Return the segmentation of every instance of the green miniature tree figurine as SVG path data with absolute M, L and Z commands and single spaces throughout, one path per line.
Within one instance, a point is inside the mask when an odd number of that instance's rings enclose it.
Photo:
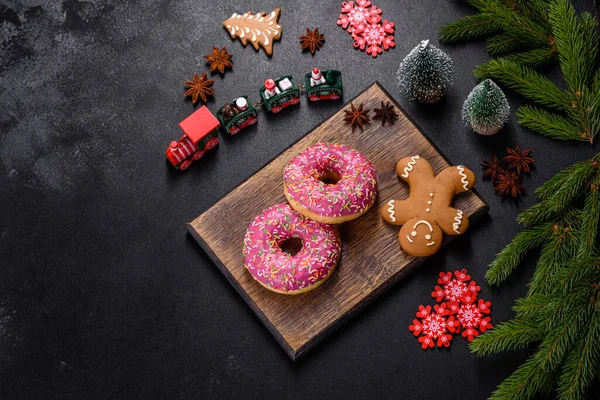
M 446 53 L 429 43 L 429 40 L 424 40 L 407 55 L 400 65 L 398 72 L 398 83 L 403 93 L 407 95 L 410 99 L 425 103 L 435 103 L 445 96 L 448 89 L 451 85 L 454 71 L 453 63 L 451 59 Z
M 464 103 L 462 110 L 462 115 L 464 122 L 476 132 L 482 135 L 492 135 L 498 132 L 506 122 L 509 116 L 510 106 L 503 91 L 490 79 L 486 79 L 475 87 L 471 92 Z

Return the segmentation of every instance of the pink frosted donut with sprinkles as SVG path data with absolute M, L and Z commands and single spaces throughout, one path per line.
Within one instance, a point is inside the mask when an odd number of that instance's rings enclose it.
M 362 154 L 348 146 L 339 144 L 320 143 L 307 148 L 289 162 L 284 171 L 284 188 L 285 194 L 291 206 L 297 211 L 311 219 L 330 224 L 338 224 L 358 218 L 372 206 L 377 196 L 377 176 L 371 161 Z
M 335 227 L 309 219 L 294 210 L 286 203 L 282 203 L 264 210 L 249 226 L 245 235 L 243 251 L 245 259 L 245 266 L 257 282 L 269 290 L 284 294 L 298 294 L 307 292 L 316 288 L 326 281 L 336 267 L 341 251 L 341 241 Z M 296 254 L 292 255 L 282 250 L 281 245 L 291 238 L 301 239 L 302 247 Z

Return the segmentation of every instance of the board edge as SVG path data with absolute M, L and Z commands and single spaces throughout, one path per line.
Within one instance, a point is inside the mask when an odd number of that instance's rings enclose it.
M 248 295 L 237 281 L 208 245 L 196 231 L 191 223 L 186 223 L 187 230 L 209 257 L 228 281 L 251 309 L 261 322 L 273 336 L 292 360 L 295 360 L 296 352 L 274 326 Z

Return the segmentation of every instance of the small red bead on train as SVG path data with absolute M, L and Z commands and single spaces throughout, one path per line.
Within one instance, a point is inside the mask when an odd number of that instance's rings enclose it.
M 336 70 L 327 70 L 321 71 L 316 67 L 304 76 L 304 85 L 295 85 L 293 77 L 289 76 L 283 76 L 276 79 L 269 78 L 259 90 L 261 102 L 253 105 L 248 102 L 248 96 L 241 96 L 224 105 L 213 115 L 206 106 L 202 106 L 179 124 L 184 134 L 178 141 L 172 141 L 166 151 L 167 158 L 174 167 L 180 170 L 187 170 L 192 162 L 202 158 L 205 152 L 217 146 L 220 140 L 218 134 L 219 128 L 232 135 L 249 126 L 255 124 L 258 120 L 258 107 L 262 105 L 268 112 L 277 113 L 287 107 L 300 104 L 300 90 L 305 89 L 308 99 L 314 102 L 322 100 L 336 100 L 342 97 L 343 89 L 341 72 Z

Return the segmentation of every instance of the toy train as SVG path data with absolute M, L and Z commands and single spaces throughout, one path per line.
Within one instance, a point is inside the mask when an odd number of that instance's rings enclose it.
M 293 76 L 283 76 L 276 79 L 267 79 L 259 91 L 261 102 L 254 105 L 248 103 L 248 96 L 242 96 L 224 105 L 213 115 L 206 106 L 202 106 L 179 124 L 184 134 L 178 141 L 172 141 L 166 151 L 167 160 L 176 168 L 180 170 L 187 170 L 192 162 L 201 159 L 205 152 L 217 146 L 220 140 L 218 134 L 219 128 L 233 136 L 248 126 L 255 124 L 258 120 L 258 108 L 261 104 L 268 112 L 279 113 L 282 109 L 300 103 L 300 88 L 305 89 L 309 101 L 330 100 L 336 100 L 342 98 L 343 90 L 341 72 L 336 70 L 326 70 L 321 72 L 317 67 L 310 72 L 306 74 L 303 86 L 295 86 Z

